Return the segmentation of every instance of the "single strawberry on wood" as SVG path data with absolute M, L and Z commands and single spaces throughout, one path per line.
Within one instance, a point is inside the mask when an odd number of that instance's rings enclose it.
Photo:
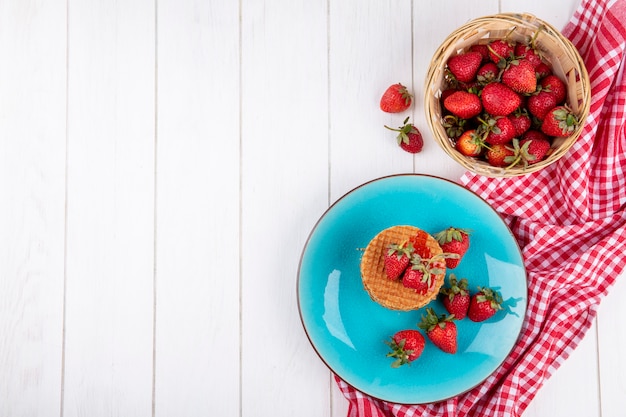
M 471 297 L 470 303 L 467 316 L 471 321 L 478 322 L 484 321 L 495 315 L 497 311 L 502 310 L 502 305 L 503 301 L 499 292 L 487 287 L 479 287 L 479 291 Z
M 439 293 L 443 295 L 441 300 L 448 313 L 454 315 L 454 319 L 461 320 L 466 317 L 470 301 L 470 295 L 468 289 L 468 282 L 466 278 L 459 279 L 453 274 L 449 274 L 449 285 L 441 288 Z
M 409 265 L 413 250 L 413 245 L 409 242 L 403 242 L 399 244 L 390 244 L 384 255 L 384 266 L 387 277 L 391 280 L 396 280 L 402 275 Z
M 411 329 L 407 329 L 396 332 L 390 339 L 392 340 L 385 342 L 390 348 L 391 352 L 387 353 L 387 357 L 395 358 L 390 367 L 397 368 L 405 364 L 409 364 L 421 356 L 425 346 L 425 337 L 417 330 Z
M 395 132 L 399 132 L 397 136 L 397 142 L 400 147 L 407 152 L 415 154 L 420 152 L 423 148 L 424 142 L 421 133 L 412 123 L 408 123 L 409 117 L 407 117 L 404 121 L 402 126 L 396 129 L 389 127 L 385 125 L 384 127 Z
M 437 233 L 434 236 L 438 242 L 444 253 L 449 253 L 458 255 L 458 257 L 452 257 L 446 258 L 446 266 L 451 269 L 456 268 L 469 248 L 470 244 L 469 236 L 471 232 L 469 230 L 455 227 L 448 227 L 448 228 Z
M 457 328 L 453 316 L 443 314 L 438 317 L 432 308 L 426 308 L 426 316 L 422 315 L 422 320 L 418 325 L 419 328 L 425 331 L 428 338 L 433 344 L 446 353 L 455 354 L 457 351 Z
M 400 83 L 389 86 L 381 97 L 380 104 L 381 110 L 388 113 L 397 113 L 405 111 L 411 106 L 413 98 L 412 94 L 408 91 L 406 87 Z

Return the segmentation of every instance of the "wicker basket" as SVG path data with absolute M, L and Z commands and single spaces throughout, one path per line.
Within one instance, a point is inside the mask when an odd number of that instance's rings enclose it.
M 498 14 L 475 19 L 460 27 L 447 38 L 434 54 L 425 82 L 425 108 L 427 122 L 436 140 L 449 155 L 467 169 L 478 174 L 493 177 L 508 177 L 522 175 L 539 170 L 555 162 L 564 155 L 580 135 L 584 121 L 589 113 L 590 99 L 590 86 L 588 73 L 578 52 L 568 39 L 552 26 L 529 14 Z M 567 84 L 568 96 L 566 101 L 578 118 L 580 124 L 571 136 L 554 140 L 549 154 L 546 159 L 526 167 L 499 168 L 490 165 L 485 161 L 464 156 L 457 151 L 442 125 L 442 111 L 440 99 L 444 83 L 446 63 L 450 57 L 466 50 L 474 43 L 487 43 L 495 39 L 507 38 L 520 42 L 526 42 L 541 28 L 536 39 L 536 45 L 542 52 L 544 58 L 551 67 L 555 75 L 559 76 Z

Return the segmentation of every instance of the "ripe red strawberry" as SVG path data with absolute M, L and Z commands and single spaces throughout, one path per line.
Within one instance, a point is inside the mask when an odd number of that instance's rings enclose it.
M 529 112 L 539 120 L 543 120 L 548 112 L 554 108 L 557 104 L 556 99 L 554 95 L 548 92 L 544 91 L 539 91 L 538 93 L 530 96 L 527 100 L 527 108 Z
M 527 164 L 533 164 L 539 162 L 545 158 L 551 147 L 551 143 L 547 136 L 546 136 L 541 132 L 534 130 L 529 130 L 524 136 L 524 137 L 519 143 L 520 147 L 524 150 L 522 154 Z
M 483 62 L 487 62 L 489 59 L 489 50 L 486 44 L 472 44 L 469 49 L 469 51 L 474 52 L 478 52 L 481 54 Z
M 518 43 L 515 48 L 514 55 L 519 58 L 523 58 L 527 60 L 532 64 L 535 69 L 542 63 L 542 59 L 540 53 L 531 45 L 527 45 L 523 43 Z
M 481 94 L 481 100 L 485 111 L 494 116 L 507 116 L 518 108 L 522 101 L 519 95 L 506 85 L 498 82 L 493 82 L 484 87 Z
M 497 167 L 506 167 L 515 161 L 515 152 L 513 148 L 506 144 L 496 144 L 498 145 L 493 145 L 488 148 L 485 154 L 485 158 L 490 165 Z
M 442 105 L 446 98 L 459 90 L 458 88 L 448 88 L 444 90 L 443 90 L 441 94 L 441 98 L 440 98 Z
M 548 112 L 541 125 L 541 131 L 549 136 L 558 137 L 566 137 L 572 134 L 578 125 L 578 118 L 572 113 L 568 107 L 564 106 L 558 106 Z
M 480 66 L 482 61 L 482 55 L 478 52 L 465 52 L 467 53 L 462 53 L 449 58 L 447 63 L 449 72 L 459 81 L 465 83 L 473 81 Z
M 470 244 L 469 236 L 471 232 L 469 230 L 453 227 L 449 227 L 439 232 L 434 235 L 444 253 L 458 254 L 458 258 L 446 258 L 446 266 L 451 269 L 456 268 L 469 248 Z
M 454 316 L 455 319 L 460 320 L 464 319 L 466 317 L 470 301 L 470 295 L 468 289 L 468 282 L 465 277 L 458 281 L 454 274 L 449 274 L 449 286 L 441 287 L 440 294 L 443 294 L 442 302 L 447 311 Z
M 490 288 L 486 287 L 480 288 L 479 286 L 479 291 L 471 297 L 469 308 L 467 316 L 469 319 L 475 322 L 480 322 L 488 319 L 495 315 L 497 311 L 502 309 L 502 305 L 503 301 L 500 293 Z
M 443 261 L 432 258 L 428 259 L 423 258 L 417 254 L 413 254 L 410 265 L 406 270 L 402 278 L 402 284 L 407 288 L 415 289 L 416 292 L 420 294 L 425 294 L 432 289 L 434 282 L 434 275 L 442 274 L 445 273 L 445 265 Z
M 504 70 L 501 77 L 502 82 L 516 92 L 526 94 L 533 93 L 536 89 L 537 85 L 537 81 L 535 73 L 535 67 L 528 60 L 522 59 L 513 59 Z
M 514 56 L 515 44 L 514 42 L 511 42 L 505 39 L 499 39 L 492 41 L 488 44 L 489 54 L 491 61 L 499 65 L 504 66 L 503 62 L 510 59 Z
M 500 70 L 496 64 L 492 62 L 487 62 L 481 66 L 478 70 L 476 74 L 476 79 L 480 84 L 485 85 L 489 83 L 498 79 L 500 72 Z
M 404 121 L 402 126 L 397 129 L 391 128 L 385 125 L 385 129 L 386 128 L 393 131 L 400 132 L 397 136 L 397 142 L 400 147 L 407 152 L 415 154 L 415 153 L 419 153 L 422 149 L 424 144 L 422 136 L 420 131 L 412 124 L 408 123 L 409 117 L 407 117 Z
M 482 136 L 477 133 L 475 129 L 471 129 L 465 131 L 456 141 L 455 145 L 455 149 L 460 152 L 463 156 L 475 157 L 479 156 L 482 152 L 484 148 L 484 144 Z
M 524 109 L 518 109 L 513 113 L 508 116 L 509 119 L 512 123 L 515 129 L 515 137 L 521 137 L 531 127 L 532 123 L 527 111 Z
M 540 80 L 548 75 L 552 74 L 552 70 L 551 69 L 546 63 L 542 62 L 535 69 L 536 79 Z
M 387 277 L 391 280 L 396 280 L 402 275 L 409 265 L 413 250 L 413 245 L 409 242 L 405 242 L 398 244 L 390 244 L 384 255 L 384 266 Z
M 456 91 L 444 100 L 444 107 L 453 114 L 463 119 L 469 119 L 478 115 L 482 110 L 481 99 L 475 94 L 464 91 Z
M 390 113 L 397 113 L 405 111 L 411 106 L 413 97 L 406 87 L 400 83 L 389 86 L 383 94 L 380 101 L 380 107 L 382 111 Z
M 396 359 L 392 362 L 391 367 L 396 368 L 406 364 L 409 364 L 421 356 L 425 346 L 425 339 L 421 333 L 417 330 L 411 329 L 407 329 L 396 332 L 391 338 L 391 341 L 385 342 L 392 350 L 386 355 Z
M 541 80 L 539 84 L 542 91 L 548 92 L 554 95 L 557 103 L 558 104 L 562 103 L 565 99 L 567 94 L 566 87 L 565 83 L 556 75 L 548 75 Z
M 427 336 L 432 343 L 444 352 L 452 354 L 457 353 L 457 330 L 456 325 L 453 321 L 454 317 L 443 314 L 438 317 L 432 308 L 426 308 L 426 316 L 422 316 L 422 320 L 418 325 L 421 329 L 425 331 Z
M 478 129 L 482 135 L 483 133 L 484 140 L 488 145 L 503 144 L 509 143 L 515 136 L 515 127 L 508 117 L 499 116 L 497 117 L 490 117 L 485 120 L 480 119 L 482 123 Z
M 544 159 L 550 150 L 551 146 L 551 142 L 545 134 L 536 130 L 530 130 L 524 135 L 525 139 L 519 140 L 516 137 L 512 142 L 512 146 L 515 154 L 511 157 L 506 158 L 507 162 L 511 161 L 508 166 L 524 165 L 523 167 L 539 162 Z

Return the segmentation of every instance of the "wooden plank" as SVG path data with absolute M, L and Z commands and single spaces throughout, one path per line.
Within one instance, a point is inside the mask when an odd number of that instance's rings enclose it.
M 478 2 L 471 2 L 456 0 L 442 3 L 435 0 L 417 2 L 413 4 L 413 42 L 415 93 L 417 97 L 414 118 L 416 125 L 424 135 L 425 141 L 429 146 L 425 145 L 424 150 L 416 159 L 415 172 L 434 175 L 457 181 L 466 170 L 444 152 L 436 142 L 427 125 L 425 115 L 425 101 L 424 97 L 426 77 L 436 51 L 452 32 L 472 19 L 496 13 L 498 2 L 494 0 Z
M 557 2 L 549 2 L 542 0 L 529 0 L 524 2 L 522 8 L 519 1 L 511 0 L 500 0 L 500 11 L 504 13 L 510 12 L 517 13 L 529 13 L 547 22 L 559 30 L 563 28 L 573 15 L 580 2 L 579 0 L 568 0 Z
M 551 416 L 558 417 L 575 416 L 598 417 L 605 414 L 600 414 L 599 393 L 597 378 L 598 372 L 597 353 L 597 324 L 593 324 L 579 345 L 538 391 L 536 395 L 524 413 L 524 417 L 536 417 Z
M 242 5 L 242 292 L 242 415 L 264 415 L 316 417 L 329 414 L 329 373 L 312 349 L 302 329 L 296 302 L 296 276 L 300 253 L 311 229 L 328 204 L 328 120 L 327 1 L 265 1 L 243 0 Z
M 61 396 L 64 259 L 65 136 L 66 70 L 65 64 L 66 32 L 65 1 L 55 1 L 33 4 L 26 8 L 20 0 L 0 2 L 0 54 L 3 60 L 0 71 L 0 193 L 2 200 L 0 207 L 0 367 L 0 416 L 46 417 L 59 415 Z
M 478 6 L 459 1 L 441 3 L 434 0 L 409 3 L 361 2 L 357 9 L 347 2 L 330 2 L 330 93 L 331 201 L 337 200 L 346 192 L 364 182 L 384 175 L 412 172 L 431 174 L 456 179 L 464 172 L 458 164 L 446 156 L 432 138 L 425 122 L 423 102 L 423 87 L 429 63 L 435 50 L 450 32 L 467 20 L 472 13 L 485 14 L 496 10 L 497 1 L 483 2 Z M 379 109 L 379 100 L 386 87 L 398 81 L 411 88 L 415 96 L 414 107 L 399 114 L 386 114 Z M 385 129 L 384 125 L 399 127 L 408 115 L 424 136 L 424 150 L 413 156 L 401 150 L 395 142 L 396 134 Z M 346 416 L 348 405 L 340 391 L 334 386 L 331 391 L 332 401 L 332 417 Z
M 152 407 L 153 302 L 154 196 L 155 19 L 153 2 L 147 0 L 124 3 L 95 1 L 69 3 L 69 42 L 67 213 L 67 267 L 64 416 L 104 416 L 117 415 L 150 416 Z
M 239 260 L 240 252 L 239 229 L 239 11 L 237 2 L 190 1 L 158 1 L 158 76 L 157 219 L 155 416 L 190 415 L 239 416 L 239 384 L 240 376 L 239 353 Z
M 596 327 L 595 324 L 571 355 L 538 392 L 524 415 L 528 417 L 549 415 L 554 416 L 562 416 L 577 415 L 594 416 L 599 415 L 599 390 L 597 373 L 598 369 L 597 358 L 597 340 Z M 510 0 L 501 0 L 501 12 L 526 12 L 544 20 L 559 29 L 563 28 L 569 20 L 578 5 L 579 0 L 570 0 L 562 2 L 548 2 L 541 0 L 532 0 L 524 3 L 523 11 L 519 6 L 519 2 Z M 585 383 L 575 384 L 571 381 L 585 381 Z
M 349 2 L 333 1 L 330 5 L 330 45 L 329 49 L 330 113 L 331 197 L 332 202 L 360 184 L 375 178 L 396 173 L 413 171 L 414 157 L 398 148 L 396 137 L 398 133 L 385 129 L 385 125 L 394 128 L 400 127 L 407 116 L 413 117 L 413 107 L 405 112 L 394 114 L 384 113 L 379 106 L 380 99 L 386 88 L 395 83 L 401 83 L 413 92 L 415 87 L 412 75 L 411 6 L 410 2 L 396 3 L 370 1 L 362 2 L 356 7 Z
M 609 290 L 609 294 L 599 307 L 598 316 L 598 339 L 599 373 L 601 393 L 601 416 L 606 417 L 617 417 L 624 414 L 624 398 L 626 398 L 626 360 L 623 353 L 626 348 L 626 335 L 622 330 L 623 319 L 626 315 L 626 306 L 623 301 L 626 297 L 626 274 L 622 274 L 617 279 L 613 287 Z

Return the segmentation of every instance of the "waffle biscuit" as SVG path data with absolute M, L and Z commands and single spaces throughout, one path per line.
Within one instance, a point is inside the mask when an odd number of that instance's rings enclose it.
M 427 304 L 436 297 L 444 281 L 445 273 L 445 261 L 441 267 L 444 272 L 434 276 L 434 284 L 426 295 L 419 294 L 413 289 L 404 287 L 401 279 L 391 280 L 387 277 L 384 268 L 384 253 L 392 243 L 399 244 L 408 240 L 412 243 L 417 253 L 424 258 L 432 257 L 443 252 L 437 241 L 428 233 L 416 227 L 400 225 L 391 227 L 382 231 L 370 241 L 363 254 L 360 266 L 363 284 L 370 297 L 376 302 L 389 309 L 407 311 L 421 308 Z

